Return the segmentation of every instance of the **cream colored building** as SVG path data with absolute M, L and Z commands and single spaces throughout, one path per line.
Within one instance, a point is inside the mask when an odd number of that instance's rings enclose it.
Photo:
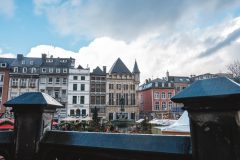
M 107 81 L 106 88 L 106 104 L 107 102 L 106 111 L 106 119 L 110 120 L 121 119 L 121 118 L 125 119 L 129 119 L 136 120 L 139 116 L 139 109 L 137 105 L 137 91 L 139 86 L 140 80 L 140 72 L 138 68 L 137 63 L 135 62 L 133 71 L 131 73 L 129 70 L 125 65 L 119 57 L 113 65 L 106 77 Z M 124 110 L 121 110 L 121 105 L 120 101 L 122 97 L 124 104 L 123 106 Z

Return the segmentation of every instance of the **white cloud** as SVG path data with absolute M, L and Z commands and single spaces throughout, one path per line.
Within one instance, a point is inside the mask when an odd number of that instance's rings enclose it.
M 226 35 L 221 35 L 221 33 L 230 28 L 234 28 L 238 23 L 228 23 L 230 22 L 224 24 L 205 29 L 198 29 L 180 33 L 174 34 L 172 36 L 163 38 L 161 34 L 149 34 L 142 36 L 135 40 L 127 43 L 123 41 L 107 37 L 95 38 L 88 46 L 80 48 L 79 52 L 68 51 L 61 48 L 46 45 L 42 45 L 32 48 L 28 56 L 41 56 L 42 53 L 46 53 L 55 57 L 72 57 L 76 59 L 76 65 L 80 64 L 84 67 L 90 66 L 91 70 L 98 66 L 106 65 L 108 71 L 119 56 L 131 71 L 132 71 L 135 59 L 137 60 L 141 74 L 141 83 L 147 78 L 156 78 L 165 76 L 167 69 L 170 73 L 170 75 L 182 75 L 189 76 L 192 74 L 201 74 L 209 72 L 213 73 L 226 72 L 226 65 L 234 61 L 234 59 L 240 58 L 239 51 L 240 42 L 236 41 L 217 51 L 217 54 L 212 54 L 207 57 L 201 58 L 197 58 L 201 52 L 212 46 L 205 42 L 211 42 L 214 44 L 218 42 L 215 38 L 219 39 L 227 37 L 231 32 Z
M 15 58 L 17 56 L 15 54 L 11 53 L 0 53 L 0 57 L 3 58 Z
M 1 0 L 0 5 L 0 15 L 4 15 L 8 17 L 12 17 L 14 14 L 15 7 L 14 2 L 14 0 Z

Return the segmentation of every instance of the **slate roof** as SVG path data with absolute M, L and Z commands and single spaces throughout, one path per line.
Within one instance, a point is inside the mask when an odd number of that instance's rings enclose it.
M 115 62 L 111 68 L 109 72 L 109 74 L 115 74 L 113 73 L 120 74 L 127 74 L 131 75 L 131 73 L 124 63 L 122 61 L 119 57 Z
M 168 79 L 168 81 L 176 83 L 190 83 L 190 78 L 189 77 L 177 76 L 169 76 Z
M 72 58 L 50 58 L 46 58 L 46 60 L 50 60 L 51 59 L 52 61 L 53 62 L 48 62 L 44 60 L 42 63 L 41 67 L 54 67 L 67 68 L 71 68 L 71 65 L 72 61 L 71 63 Z M 66 60 L 66 62 L 61 62 L 64 60 Z
M 22 107 L 27 106 L 40 107 L 38 106 L 45 107 L 50 107 L 61 108 L 64 106 L 61 104 L 53 98 L 47 94 L 40 92 L 27 92 L 11 100 L 7 101 L 4 105 L 7 107 L 14 107 L 20 106 Z
M 100 68 L 101 67 L 96 67 L 96 68 L 92 70 L 94 71 L 90 74 L 95 75 L 105 76 L 107 74 L 103 72 Z
M 140 73 L 140 71 L 137 64 L 136 60 L 135 59 L 134 69 L 133 67 L 133 72 L 131 73 Z
M 225 96 L 225 97 L 233 95 L 238 95 L 240 98 L 240 84 L 237 83 L 225 77 L 216 77 L 218 78 L 214 78 L 196 81 L 191 85 L 173 97 L 171 100 L 175 102 L 179 102 L 183 103 L 188 101 L 192 101 L 205 99 L 209 97 L 213 98 L 216 97 L 221 97 Z
M 0 58 L 0 63 L 7 63 L 7 67 L 10 67 L 11 64 L 14 60 L 14 58 Z
M 40 67 L 40 66 L 42 63 L 42 59 L 40 58 L 24 57 L 20 60 L 16 59 L 18 58 L 14 59 L 15 60 L 11 63 L 11 67 L 29 67 L 33 66 L 36 67 Z M 22 61 L 25 61 L 25 64 L 22 64 Z M 30 63 L 32 60 L 33 64 Z

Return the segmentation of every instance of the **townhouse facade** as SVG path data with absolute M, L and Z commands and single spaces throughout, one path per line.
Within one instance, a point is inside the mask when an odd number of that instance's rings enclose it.
M 10 79 L 9 75 L 10 69 L 9 69 L 11 62 L 12 64 L 13 59 L 9 58 L 0 58 L 0 114 L 5 113 L 6 111 L 6 109 L 4 105 L 3 105 L 8 99 L 9 83 Z
M 148 119 L 158 118 L 161 119 L 167 119 L 175 117 L 172 113 L 172 108 L 174 107 L 175 103 L 172 102 L 171 99 L 175 94 L 175 91 L 174 84 L 165 80 L 157 78 L 157 79 L 149 81 L 140 86 L 138 91 L 138 95 L 140 111 L 140 118 L 143 118 L 148 117 Z
M 83 69 L 83 68 L 79 66 L 78 68 L 73 69 L 69 69 L 68 84 L 68 106 L 67 115 L 71 117 L 81 118 L 80 119 L 80 120 L 84 120 L 89 119 L 90 114 L 89 111 L 89 99 L 90 79 L 90 70 L 89 68 Z
M 39 75 L 40 73 L 39 80 L 39 91 L 45 93 L 46 93 L 54 98 L 61 103 L 64 107 L 65 108 L 59 109 L 58 110 L 56 115 L 55 113 L 55 117 L 56 119 L 58 115 L 58 118 L 63 118 L 67 116 L 68 96 L 68 80 L 69 70 L 75 66 L 75 59 L 71 58 L 53 58 L 52 56 L 48 57 L 47 56 L 46 54 L 42 54 L 41 60 L 42 62 L 39 68 Z
M 90 75 L 90 110 L 93 111 L 94 108 L 96 107 L 98 111 L 98 117 L 102 119 L 106 119 L 106 66 L 103 66 L 103 70 L 98 67 L 94 68 Z M 92 116 L 92 112 L 89 112 L 91 113 L 91 117 Z
M 137 105 L 137 92 L 140 81 L 140 72 L 138 68 L 137 62 L 135 62 L 133 70 L 133 72 L 130 72 L 128 68 L 125 65 L 120 58 L 118 58 L 113 65 L 110 70 L 107 74 L 106 93 L 106 115 L 108 120 L 125 119 L 134 120 L 138 119 L 139 115 L 139 108 Z
M 1 79 L 0 86 L 1 104 L 26 92 L 43 92 L 48 94 L 57 100 L 66 108 L 58 110 L 58 112 L 54 118 L 62 119 L 68 116 L 82 119 L 91 117 L 91 109 L 98 107 L 99 115 L 102 119 L 110 119 L 108 120 L 118 119 L 123 110 L 120 110 L 120 99 L 124 98 L 124 117 L 127 119 L 137 119 L 139 112 L 137 104 L 137 92 L 140 81 L 140 74 L 136 61 L 132 73 L 119 58 L 114 64 L 108 74 L 104 66 L 102 71 L 98 66 L 90 75 L 90 69 L 78 68 L 74 68 L 75 64 L 75 60 L 72 58 L 53 58 L 52 56 L 48 57 L 44 53 L 41 58 L 29 57 L 25 57 L 21 54 L 18 54 L 16 58 L 10 58 L 8 59 L 4 58 L 0 59 L 0 63 L 2 67 L 0 71 Z M 5 112 L 4 108 L 2 111 Z

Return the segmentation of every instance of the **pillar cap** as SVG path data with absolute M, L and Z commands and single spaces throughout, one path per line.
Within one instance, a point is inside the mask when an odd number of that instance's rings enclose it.
M 237 101 L 237 99 L 240 99 L 240 84 L 239 84 L 228 78 L 224 77 L 219 77 L 215 78 L 207 79 L 203 80 L 199 80 L 195 82 L 191 85 L 170 99 L 174 102 L 179 103 L 183 103 L 186 110 L 187 109 L 201 108 L 208 109 L 235 109 L 240 110 L 240 101 Z
M 4 105 L 7 107 L 19 108 L 30 107 L 34 108 L 37 107 L 41 107 L 45 109 L 50 109 L 63 108 L 63 105 L 57 101 L 49 95 L 41 92 L 27 92 L 11 100 L 7 101 Z

